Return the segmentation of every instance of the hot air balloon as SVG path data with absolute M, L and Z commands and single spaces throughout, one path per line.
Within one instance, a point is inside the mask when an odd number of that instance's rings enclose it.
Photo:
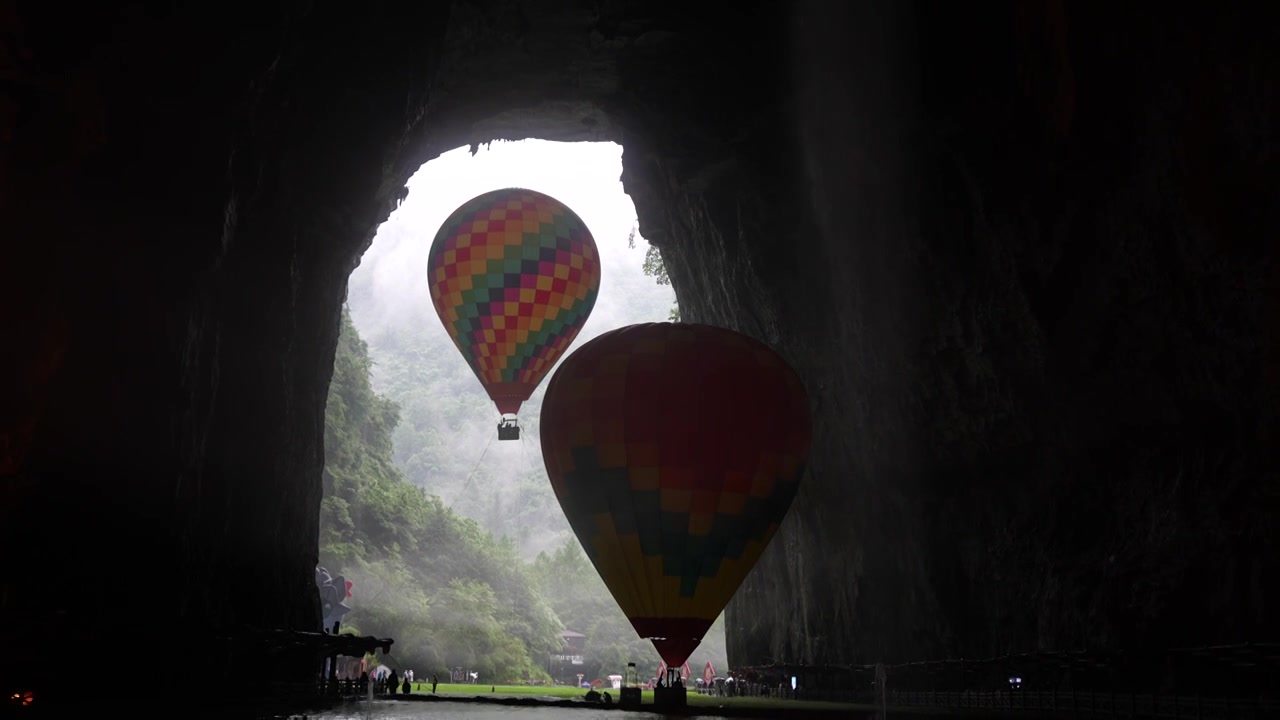
M 651 640 L 667 667 L 680 667 L 727 604 L 776 531 L 794 497 L 807 462 L 812 432 L 808 400 L 799 377 L 778 354 L 759 341 L 726 329 L 685 323 L 655 323 L 627 326 L 596 337 L 567 357 L 549 384 L 541 412 L 541 445 L 548 474 L 566 517 L 610 591 L 640 636 Z
M 499 440 L 520 439 L 515 414 L 574 339 L 589 316 L 597 296 L 601 274 L 598 250 L 586 225 L 572 210 L 553 198 L 533 190 L 510 188 L 485 193 L 462 205 L 449 216 L 435 236 L 429 257 L 428 272 L 432 300 L 440 320 L 503 417 L 499 424 Z

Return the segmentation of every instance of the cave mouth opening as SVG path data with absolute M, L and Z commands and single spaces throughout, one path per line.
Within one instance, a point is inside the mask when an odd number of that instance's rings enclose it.
M 436 312 L 427 275 L 434 238 L 451 214 L 466 203 L 486 193 L 509 188 L 529 189 L 561 202 L 580 218 L 595 243 L 601 278 L 593 306 L 569 347 L 545 373 L 530 397 L 520 406 L 517 417 L 533 434 L 494 448 L 493 452 L 518 450 L 524 455 L 531 453 L 525 440 L 537 440 L 537 415 L 542 394 L 560 359 L 593 336 L 629 323 L 678 319 L 678 307 L 658 249 L 640 236 L 637 209 L 621 183 L 623 147 L 613 142 L 566 142 L 523 138 L 472 143 L 442 153 L 422 165 L 406 182 L 395 208 L 383 222 L 348 279 L 344 310 L 371 353 L 370 383 L 379 394 L 389 390 L 391 366 L 378 360 L 380 355 L 402 349 L 415 337 L 425 336 L 433 349 L 450 361 L 447 369 L 458 390 L 483 388 Z M 474 440 L 495 438 L 494 428 L 511 415 L 500 411 L 496 400 L 484 399 L 456 434 Z M 473 442 L 461 442 L 463 448 L 480 453 Z
M 551 556 L 577 543 L 557 502 L 542 464 L 538 430 L 542 394 L 556 367 L 552 364 L 518 413 L 522 434 L 517 442 L 497 442 L 498 411 L 436 312 L 427 275 L 434 237 L 454 211 L 479 195 L 509 187 L 538 191 L 564 204 L 586 224 L 598 252 L 600 284 L 590 313 L 561 359 L 595 336 L 624 325 L 669 320 L 675 311 L 675 293 L 662 270 L 660 254 L 639 235 L 636 207 L 622 185 L 622 146 L 612 142 L 561 142 L 534 139 L 468 144 L 442 153 L 416 170 L 349 277 L 325 414 L 325 452 L 318 526 L 319 585 L 323 626 L 331 631 L 336 620 L 344 633 L 396 638 L 395 657 L 408 668 L 445 666 L 449 634 L 438 630 L 446 617 L 463 617 L 475 586 L 459 589 L 439 580 L 450 560 L 436 556 L 441 536 L 449 536 L 457 522 L 471 523 L 512 548 L 509 562 L 529 571 L 540 554 Z M 487 576 L 485 560 L 467 566 L 468 580 L 491 584 L 500 603 L 514 580 Z M 705 642 L 717 667 L 725 661 L 722 629 Z M 469 546 L 489 542 L 464 532 L 452 542 Z M 569 630 L 584 628 L 584 618 L 562 617 Z M 507 550 L 490 548 L 476 557 L 501 556 Z
M 527 431 L 514 442 L 489 444 L 505 415 L 499 412 L 437 315 L 427 274 L 434 237 L 454 211 L 480 195 L 508 188 L 531 189 L 561 202 L 582 220 L 595 242 L 603 277 L 591 311 L 568 352 L 595 335 L 620 325 L 627 306 L 638 302 L 663 311 L 640 316 L 645 320 L 659 320 L 673 312 L 675 297 L 665 278 L 654 278 L 656 250 L 638 236 L 636 209 L 621 183 L 623 147 L 613 142 L 571 142 L 527 139 L 475 142 L 446 151 L 422 165 L 407 180 L 396 204 L 349 276 L 343 311 L 343 332 L 357 334 L 368 350 L 369 386 L 374 393 L 393 397 L 404 413 L 408 384 L 430 385 L 438 377 L 397 378 L 400 353 L 426 348 L 443 366 L 431 369 L 447 375 L 452 393 L 466 395 L 469 409 L 455 427 L 441 429 L 441 442 L 455 446 L 467 476 L 494 466 L 531 473 L 541 466 L 537 440 L 537 418 L 542 392 L 555 367 L 548 368 L 531 397 L 519 409 L 518 418 Z M 482 509 L 470 502 L 465 488 L 438 485 L 424 476 L 412 477 L 413 440 L 403 429 L 395 435 L 396 460 L 415 483 L 471 517 L 483 516 Z M 341 373 L 341 345 L 334 368 Z M 649 278 L 636 288 L 641 273 Z M 332 490 L 327 473 L 325 495 Z M 336 419 L 327 413 L 328 424 Z

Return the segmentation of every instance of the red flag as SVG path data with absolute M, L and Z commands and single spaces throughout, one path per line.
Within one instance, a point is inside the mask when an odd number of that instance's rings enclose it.
M 667 671 L 668 669 L 665 661 L 660 661 L 657 672 L 657 677 L 665 683 Z
M 353 585 L 352 581 L 347 580 L 345 584 L 346 597 L 348 598 L 352 597 L 351 588 L 352 590 Z
M 687 661 L 686 661 L 681 668 L 680 674 L 682 681 L 687 681 L 691 674 L 691 669 Z
M 704 668 L 703 679 L 706 684 L 711 684 L 715 676 L 715 670 L 711 662 L 709 660 Z

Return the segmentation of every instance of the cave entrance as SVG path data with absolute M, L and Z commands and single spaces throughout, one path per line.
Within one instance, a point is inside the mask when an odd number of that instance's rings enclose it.
M 600 280 L 594 306 L 567 353 L 605 331 L 631 323 L 668 320 L 675 306 L 675 295 L 662 270 L 660 255 L 639 237 L 636 210 L 621 184 L 623 148 L 615 143 L 577 143 L 525 140 L 458 147 L 423 165 L 407 182 L 407 194 L 382 227 L 349 280 L 347 307 L 353 329 L 368 346 L 371 387 L 400 406 L 400 419 L 393 436 L 394 459 L 409 482 L 441 497 L 445 502 L 498 534 L 511 530 L 518 541 L 529 528 L 510 528 L 503 520 L 513 499 L 498 492 L 495 477 L 515 475 L 543 476 L 537 427 L 542 395 L 555 367 L 549 369 L 517 415 L 524 432 L 502 443 L 494 428 L 507 420 L 490 397 L 436 313 L 427 273 L 433 238 L 452 212 L 477 196 L 503 188 L 526 188 L 559 200 L 581 219 L 593 238 L 600 257 Z
M 462 617 L 487 629 L 494 644 L 514 636 L 530 648 L 541 646 L 528 628 L 597 626 L 599 619 L 566 610 L 568 598 L 549 596 L 538 555 L 585 561 L 582 594 L 600 593 L 606 607 L 613 602 L 571 532 L 547 479 L 541 457 L 538 420 L 543 394 L 554 365 L 519 409 L 520 435 L 501 443 L 494 429 L 503 417 L 435 312 L 427 271 L 432 240 L 451 213 L 477 196 L 506 187 L 541 192 L 570 208 L 588 228 L 598 252 L 600 282 L 591 313 L 563 357 L 595 336 L 628 324 L 670 320 L 676 301 L 657 254 L 639 234 L 635 207 L 621 185 L 623 147 L 613 143 L 570 143 L 529 140 L 458 147 L 421 166 L 351 276 L 326 413 L 326 459 L 320 517 L 320 565 L 351 583 L 351 596 L 325 612 L 353 633 L 396 638 L 395 659 L 405 668 L 444 667 L 461 661 L 469 636 L 449 630 Z M 594 637 L 593 651 L 608 654 L 635 636 L 618 609 L 619 638 Z M 707 661 L 724 664 L 723 631 L 706 640 Z M 530 607 L 518 624 L 501 607 Z M 528 657 L 533 667 L 546 667 L 547 657 Z M 552 614 L 537 617 L 537 606 Z

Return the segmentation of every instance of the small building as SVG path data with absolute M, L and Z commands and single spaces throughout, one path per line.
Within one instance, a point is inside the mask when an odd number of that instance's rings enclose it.
M 585 649 L 586 635 L 570 630 L 564 630 L 560 635 L 566 655 L 578 657 L 580 665 L 581 658 L 585 653 Z
M 559 653 L 548 654 L 547 672 L 558 684 L 577 685 L 577 675 L 584 673 L 586 635 L 570 630 L 565 630 L 560 634 L 561 646 Z

